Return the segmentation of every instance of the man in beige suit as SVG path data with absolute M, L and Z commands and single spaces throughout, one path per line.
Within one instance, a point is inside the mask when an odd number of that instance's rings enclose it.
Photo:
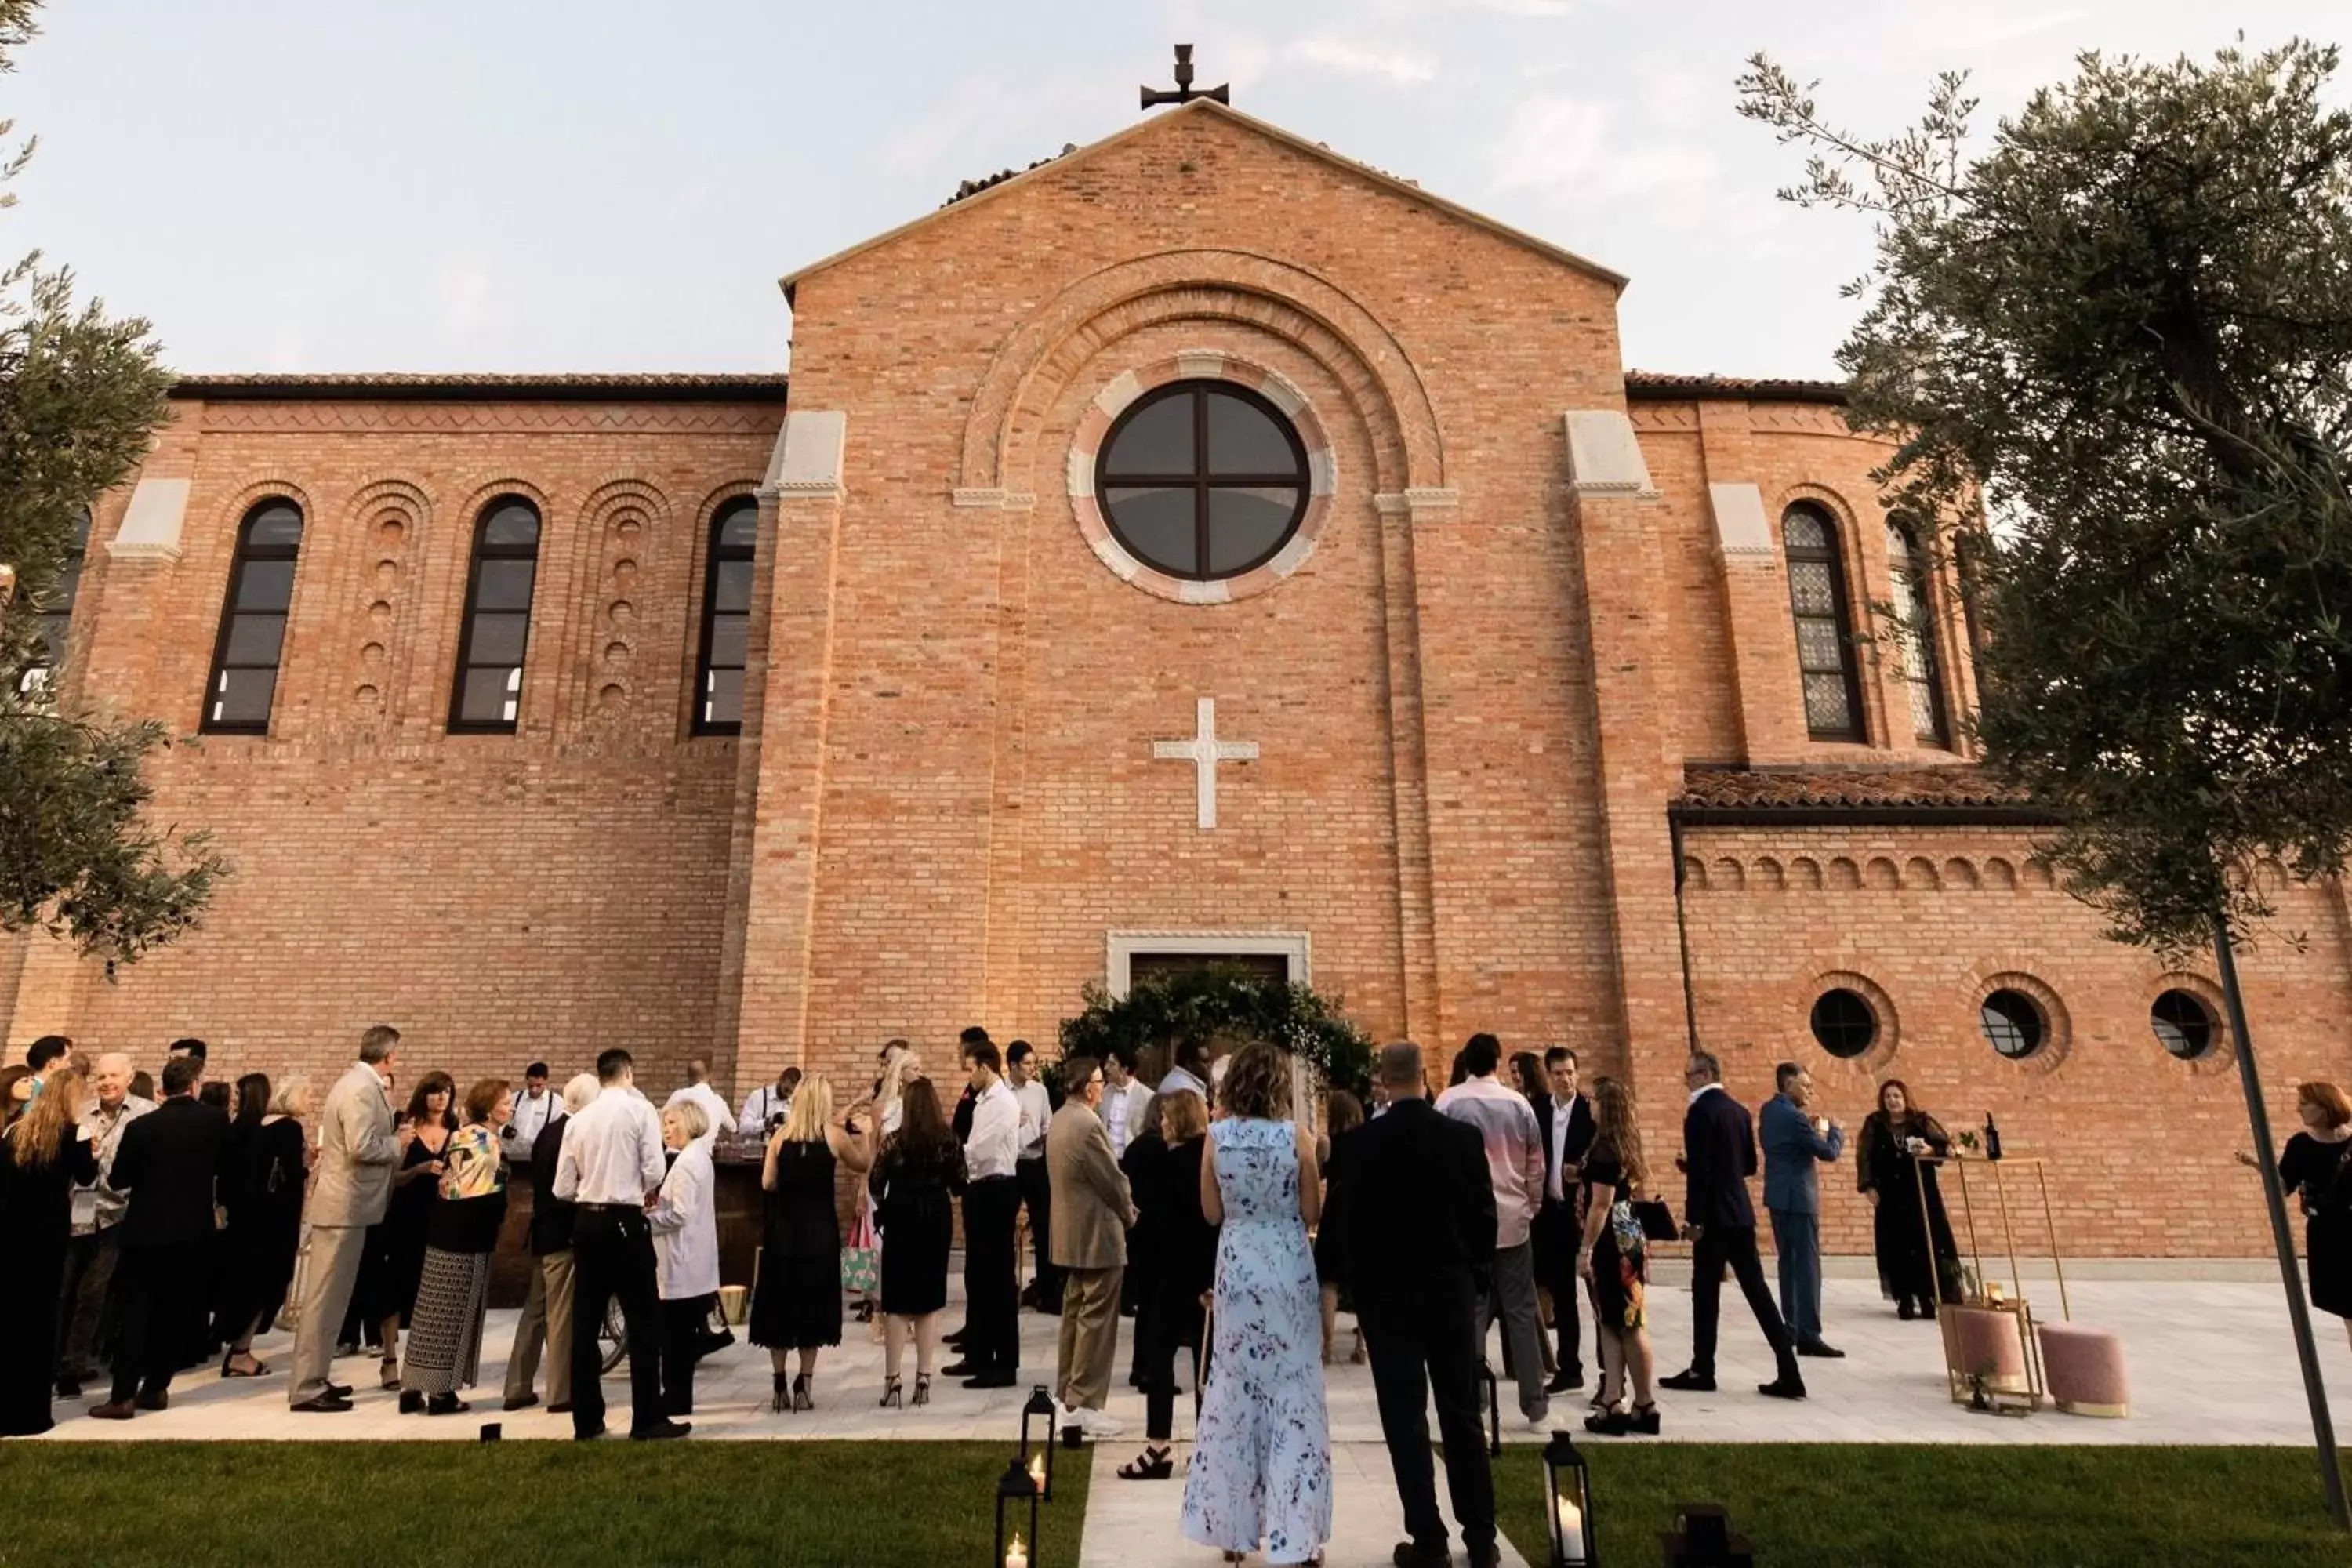
M 1107 1129 L 1097 1111 L 1104 1092 L 1103 1073 L 1093 1058 L 1073 1057 L 1064 1066 L 1066 1101 L 1048 1125 L 1045 1159 L 1050 1187 L 1051 1255 L 1065 1273 L 1056 1383 L 1066 1420 L 1097 1439 L 1117 1436 L 1122 1426 L 1104 1411 L 1116 1357 L 1119 1292 L 1126 1259 L 1126 1229 L 1137 1217 L 1128 1182 L 1117 1164 Z
M 400 1036 L 389 1026 L 375 1026 L 362 1034 L 357 1063 L 330 1089 L 320 1116 L 320 1151 L 305 1215 L 312 1229 L 290 1373 L 289 1404 L 296 1412 L 326 1413 L 351 1409 L 351 1389 L 331 1380 L 332 1349 L 352 1295 L 368 1227 L 385 1216 L 393 1170 L 414 1130 L 396 1132 L 386 1089 Z

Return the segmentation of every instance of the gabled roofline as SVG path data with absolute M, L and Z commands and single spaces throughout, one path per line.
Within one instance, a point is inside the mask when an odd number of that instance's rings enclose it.
M 355 374 L 267 374 L 183 376 L 167 392 L 172 400 L 234 401 L 510 402 L 783 403 L 788 392 L 788 376 L 764 374 L 441 374 L 362 373 Z
M 1343 170 L 1390 192 L 1483 229 L 1553 261 L 1600 279 L 1621 293 L 1631 279 L 1600 264 L 1276 126 L 1207 98 L 1199 98 L 1171 111 L 1171 115 L 1202 114 L 1223 117 L 1290 148 Z M 1132 125 L 905 223 L 782 276 L 778 282 L 790 303 L 799 282 L 925 226 L 988 202 L 1050 171 L 1061 171 L 1142 133 L 1170 117 L 1160 115 L 1140 119 Z

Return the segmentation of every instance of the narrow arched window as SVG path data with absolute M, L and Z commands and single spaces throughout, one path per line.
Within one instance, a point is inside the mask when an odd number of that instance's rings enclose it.
M 1836 524 L 1823 510 L 1809 505 L 1791 508 L 1784 516 L 1784 544 L 1808 731 L 1814 740 L 1864 740 L 1858 685 Z
M 722 505 L 712 519 L 704 590 L 693 731 L 696 734 L 736 734 L 740 732 L 758 519 L 757 500 L 744 496 Z
M 91 520 L 86 509 L 78 520 L 56 580 L 40 603 L 39 651 L 34 662 L 26 668 L 19 679 L 19 692 L 30 697 L 49 689 L 65 660 L 70 625 L 84 563 Z
M 267 734 L 282 654 L 293 582 L 304 523 L 301 510 L 290 500 L 277 497 L 254 506 L 240 526 L 201 728 L 209 732 Z
M 1893 606 L 1896 617 L 1915 739 L 1923 743 L 1942 747 L 1949 742 L 1937 656 L 1931 569 L 1912 529 L 1902 523 L 1889 522 L 1886 534 Z
M 541 528 L 540 514 L 529 501 L 509 495 L 490 502 L 478 522 L 468 583 L 449 727 L 452 732 L 513 732 L 517 728 Z

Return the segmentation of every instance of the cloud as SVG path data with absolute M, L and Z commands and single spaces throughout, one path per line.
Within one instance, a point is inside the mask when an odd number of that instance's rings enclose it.
M 1597 203 L 1638 200 L 1648 221 L 1674 228 L 1718 221 L 1739 204 L 1722 189 L 1720 163 L 1714 153 L 1697 142 L 1658 139 L 1650 128 L 1636 140 L 1622 141 L 1612 134 L 1615 111 L 1609 104 L 1563 95 L 1543 94 L 1520 102 L 1504 135 L 1489 148 L 1490 192 L 1527 192 L 1557 205 L 1589 208 Z
M 1345 76 L 1380 80 L 1399 86 L 1419 85 L 1433 80 L 1437 73 L 1436 61 L 1425 55 L 1401 47 L 1369 47 L 1324 36 L 1297 39 L 1287 46 L 1286 52 L 1291 58 Z

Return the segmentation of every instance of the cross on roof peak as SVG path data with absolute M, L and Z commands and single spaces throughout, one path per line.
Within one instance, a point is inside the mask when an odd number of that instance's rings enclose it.
M 1230 105 L 1229 85 L 1225 84 L 1204 89 L 1193 89 L 1194 69 L 1192 60 L 1193 46 L 1190 44 L 1175 44 L 1174 89 L 1158 89 L 1146 85 L 1140 89 L 1140 106 L 1145 110 L 1165 104 L 1183 105 L 1198 98 L 1211 99 Z

